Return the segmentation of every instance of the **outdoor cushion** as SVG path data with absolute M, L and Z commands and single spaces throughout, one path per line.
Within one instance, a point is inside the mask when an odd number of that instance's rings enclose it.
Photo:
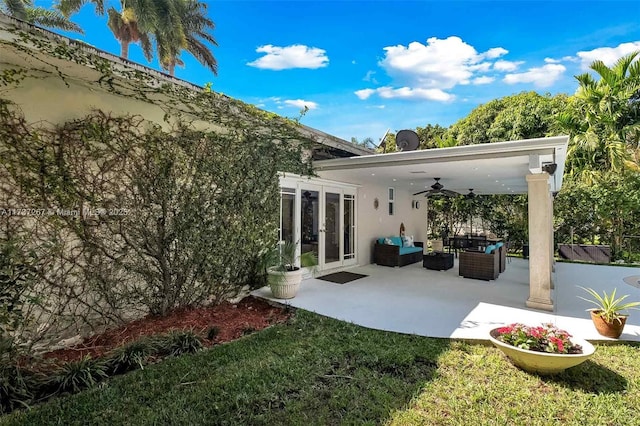
M 392 244 L 397 246 L 402 247 L 402 238 L 398 236 L 399 237 L 394 236 L 392 237 L 390 237 Z
M 403 239 L 403 247 L 414 247 L 414 237 L 412 236 L 404 236 Z
M 505 244 L 502 242 L 497 242 L 495 245 L 496 248 L 499 248 L 503 246 Z
M 400 247 L 399 251 L 399 255 L 403 255 L 413 253 L 420 252 L 424 251 L 422 247 Z
M 494 252 L 496 248 L 496 246 L 494 245 L 488 245 L 485 249 L 485 253 L 488 254 L 490 254 Z

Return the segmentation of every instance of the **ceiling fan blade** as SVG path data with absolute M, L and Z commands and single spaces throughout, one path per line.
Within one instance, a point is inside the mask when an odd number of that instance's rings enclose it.
M 443 189 L 440 191 L 445 195 L 450 196 L 452 197 L 462 195 L 459 193 L 451 190 Z

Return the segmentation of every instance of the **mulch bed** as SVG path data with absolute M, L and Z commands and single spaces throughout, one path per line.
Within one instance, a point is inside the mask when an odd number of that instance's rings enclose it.
M 61 349 L 44 354 L 44 358 L 56 362 L 66 362 L 79 360 L 88 355 L 93 358 L 97 358 L 119 347 L 143 337 L 166 333 L 172 330 L 192 331 L 202 338 L 203 344 L 208 347 L 235 340 L 250 332 L 261 330 L 271 325 L 287 321 L 292 313 L 280 307 L 275 307 L 262 300 L 250 296 L 243 299 L 237 304 L 225 303 L 212 307 L 178 309 L 163 317 L 153 316 L 148 316 L 86 339 L 83 343 L 70 348 Z M 209 331 L 214 327 L 218 328 L 218 332 L 212 340 L 208 339 Z

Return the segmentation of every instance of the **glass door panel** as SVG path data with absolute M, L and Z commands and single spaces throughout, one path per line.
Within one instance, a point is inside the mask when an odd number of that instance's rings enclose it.
M 280 241 L 285 242 L 295 242 L 295 188 L 281 188 L 281 211 L 280 234 Z
M 301 214 L 300 221 L 301 231 L 300 229 L 301 236 L 300 240 L 301 248 L 301 253 L 312 252 L 318 257 L 320 253 L 319 248 L 319 238 L 320 230 L 319 223 L 320 201 L 319 196 L 320 192 L 315 190 L 305 189 L 301 189 Z
M 341 234 L 340 230 L 341 226 L 341 214 L 340 210 L 341 198 L 341 193 L 325 192 L 325 204 L 324 208 L 325 212 L 324 217 L 324 263 L 326 264 L 341 261 L 340 250 Z

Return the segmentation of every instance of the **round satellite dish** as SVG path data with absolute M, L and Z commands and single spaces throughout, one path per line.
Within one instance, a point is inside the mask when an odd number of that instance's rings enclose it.
M 412 151 L 417 149 L 419 145 L 419 139 L 418 134 L 411 130 L 402 130 L 397 133 L 396 138 L 396 146 L 399 151 Z

